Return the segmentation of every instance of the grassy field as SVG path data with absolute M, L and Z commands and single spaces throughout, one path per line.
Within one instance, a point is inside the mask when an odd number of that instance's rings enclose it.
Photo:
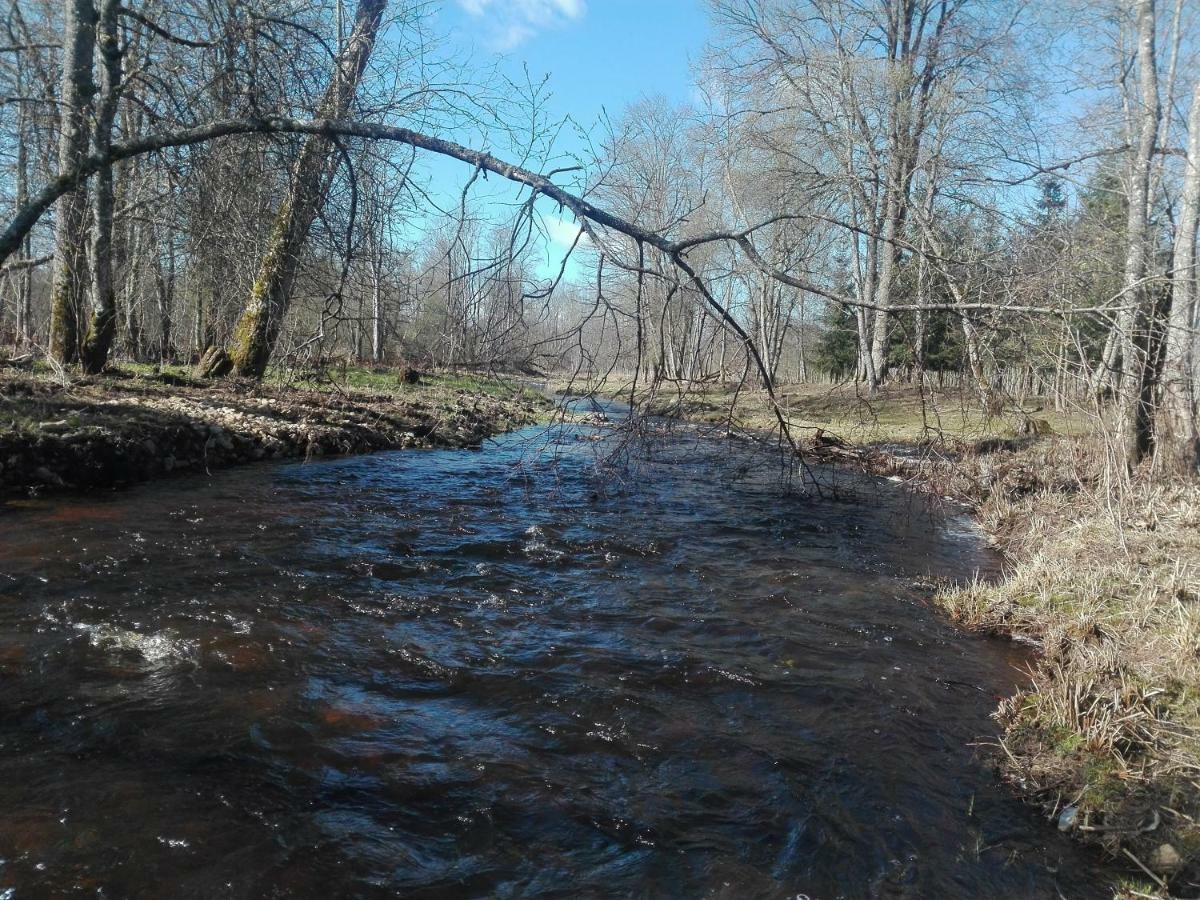
M 1055 411 L 1037 400 L 1023 405 L 1010 404 L 1002 413 L 988 416 L 980 412 L 975 398 L 953 391 L 931 392 L 904 385 L 888 388 L 871 398 L 857 385 L 787 384 L 778 386 L 776 393 L 780 410 L 798 438 L 811 437 L 819 429 L 859 446 L 883 443 L 915 444 L 936 441 L 970 442 L 1018 436 L 1035 429 L 1065 435 L 1083 434 L 1088 428 L 1087 418 Z M 635 397 L 648 413 L 710 424 L 728 424 L 737 429 L 766 430 L 778 428 L 778 419 L 765 391 L 759 388 L 721 384 L 679 385 L 639 386 Z M 611 377 L 603 381 L 557 379 L 551 385 L 556 389 L 630 398 L 631 381 L 625 377 Z

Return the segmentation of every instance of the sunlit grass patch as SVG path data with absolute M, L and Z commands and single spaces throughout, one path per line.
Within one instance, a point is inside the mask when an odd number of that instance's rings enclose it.
M 1004 535 L 1012 560 L 1005 578 L 995 583 L 977 582 L 941 591 L 936 601 L 964 626 L 1007 633 L 1036 641 L 1041 650 L 1027 687 L 1001 705 L 996 717 L 1002 726 L 1002 766 L 1018 789 L 1056 815 L 1074 809 L 1072 828 L 1128 861 L 1130 854 L 1164 880 L 1200 856 L 1200 620 L 1200 487 L 1136 485 L 1119 502 L 1093 487 L 1066 494 L 1052 471 L 1045 471 L 1045 487 L 1013 499 L 999 485 L 980 509 L 985 521 Z
M 749 430 L 777 430 L 780 413 L 800 439 L 821 430 L 858 445 L 944 441 L 970 442 L 1009 438 L 1044 429 L 1052 433 L 1072 435 L 1087 431 L 1087 419 L 1054 410 L 1033 397 L 1023 405 L 1009 404 L 995 415 L 982 413 L 976 396 L 954 389 L 922 389 L 905 385 L 890 387 L 870 397 L 860 385 L 782 384 L 776 387 L 777 410 L 765 390 L 753 386 L 725 383 L 635 382 L 629 374 L 611 374 L 603 378 L 558 379 L 554 383 L 556 389 L 635 398 L 649 414 L 708 424 L 726 423 Z

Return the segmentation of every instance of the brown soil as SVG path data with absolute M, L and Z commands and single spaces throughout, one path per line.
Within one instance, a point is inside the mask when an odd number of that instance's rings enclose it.
M 541 412 L 534 398 L 514 388 L 511 399 L 430 385 L 396 396 L 356 392 L 321 392 L 235 381 L 203 382 L 168 376 L 107 376 L 64 383 L 20 373 L 0 373 L 0 494 L 105 488 L 137 482 L 179 471 L 207 471 L 260 460 L 358 453 L 409 447 L 473 447 L 496 433 L 535 422 Z

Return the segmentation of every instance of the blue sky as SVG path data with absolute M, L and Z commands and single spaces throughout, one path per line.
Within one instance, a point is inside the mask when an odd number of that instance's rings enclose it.
M 437 29 L 448 37 L 453 55 L 467 55 L 480 63 L 500 60 L 501 69 L 512 79 L 523 82 L 525 66 L 535 82 L 546 76 L 549 98 L 544 112 L 553 121 L 569 116 L 576 124 L 602 134 L 594 126 L 605 115 L 616 121 L 627 106 L 647 96 L 660 96 L 677 103 L 686 102 L 693 94 L 692 62 L 698 58 L 708 37 L 707 11 L 700 0 L 442 0 Z M 471 172 L 456 162 L 428 160 L 435 192 L 456 203 L 458 187 Z M 574 227 L 548 214 L 547 223 L 557 241 L 539 274 L 548 275 L 557 272 L 563 241 L 570 242 Z M 472 194 L 477 198 L 513 196 L 493 179 Z M 556 143 L 556 149 L 567 153 L 580 149 L 578 139 L 567 129 Z
M 707 37 L 707 17 L 702 0 L 443 0 L 441 16 L 451 39 L 481 58 L 502 54 L 506 70 L 516 77 L 525 64 L 535 78 L 548 74 L 554 109 L 583 123 L 594 121 L 605 108 L 614 119 L 625 106 L 645 96 L 658 94 L 679 102 L 690 97 L 692 81 L 690 61 L 698 56 Z

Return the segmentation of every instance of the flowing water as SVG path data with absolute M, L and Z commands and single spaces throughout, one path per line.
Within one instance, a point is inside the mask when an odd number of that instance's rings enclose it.
M 183 478 L 103 498 L 27 501 L 0 514 L 0 897 L 594 897 L 1024 897 L 1103 896 L 1093 859 L 1004 792 L 971 744 L 995 735 L 988 713 L 1019 678 L 1020 657 L 1010 645 L 960 635 L 926 606 L 919 579 L 995 566 L 970 524 L 873 480 L 854 481 L 855 499 L 789 495 L 770 466 L 742 470 L 739 450 L 676 436 L 626 454 L 627 467 L 598 466 L 610 442 L 573 428 L 552 439 L 530 428 L 477 451 L 406 451 L 315 463 L 249 467 L 210 478 Z

